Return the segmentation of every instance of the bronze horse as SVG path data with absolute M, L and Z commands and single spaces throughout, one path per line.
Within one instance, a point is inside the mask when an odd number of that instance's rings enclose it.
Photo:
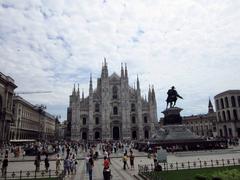
M 179 98 L 184 99 L 176 92 L 178 91 L 176 91 L 174 86 L 172 86 L 172 88 L 168 90 L 167 95 L 168 93 L 168 96 L 166 100 L 167 104 L 166 109 L 167 109 L 169 104 L 170 104 L 170 108 L 174 107 L 176 104 L 177 98 Z

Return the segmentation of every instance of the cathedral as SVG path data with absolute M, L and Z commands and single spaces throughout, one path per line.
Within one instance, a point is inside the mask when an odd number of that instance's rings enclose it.
M 71 130 L 71 140 L 75 141 L 84 140 L 148 140 L 155 132 L 155 128 L 158 124 L 157 115 L 157 106 L 154 88 L 149 87 L 148 98 L 143 98 L 141 95 L 140 83 L 137 77 L 137 87 L 130 87 L 129 84 L 128 71 L 125 63 L 125 68 L 121 64 L 121 75 L 114 73 L 110 75 L 108 73 L 108 68 L 106 59 L 104 59 L 101 72 L 101 77 L 97 79 L 97 87 L 93 89 L 92 78 L 90 75 L 89 89 L 89 93 L 88 97 L 80 96 L 79 85 L 77 88 L 74 86 L 70 99 L 67 118 L 70 123 Z

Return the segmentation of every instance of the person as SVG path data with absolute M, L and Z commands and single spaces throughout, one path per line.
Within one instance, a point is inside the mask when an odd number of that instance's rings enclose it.
M 134 169 L 134 158 L 135 158 L 132 151 L 131 150 L 130 157 L 129 155 L 131 169 Z
M 58 173 L 60 171 L 61 159 L 59 154 L 57 154 L 56 161 L 56 172 Z
M 69 156 L 66 156 L 65 160 L 64 158 L 64 173 L 65 177 L 67 173 L 69 176 L 70 172 L 70 165 Z
M 89 180 L 92 180 L 92 173 L 94 165 L 94 163 L 93 159 L 92 154 L 90 154 L 89 163 L 88 164 L 88 168 Z
M 89 159 L 90 157 L 88 153 L 85 159 L 85 161 L 86 165 L 85 163 L 86 167 L 86 173 L 88 173 L 89 163 Z
M 7 173 L 8 161 L 8 157 L 6 154 L 5 157 L 2 163 L 2 176 L 5 177 Z
M 45 160 L 44 160 L 46 172 L 48 171 L 49 167 L 49 163 L 48 154 L 46 154 Z
M 111 175 L 110 166 L 109 168 L 110 164 L 110 163 L 107 157 L 105 156 L 104 155 L 104 159 L 103 166 L 104 166 L 103 170 L 103 174 L 104 180 L 110 180 Z
M 37 155 L 35 158 L 34 164 L 36 168 L 35 170 L 37 173 L 40 169 L 40 166 L 41 156 L 39 151 Z
M 126 170 L 126 165 L 129 169 L 127 162 L 128 158 L 127 156 L 127 153 L 124 153 L 123 160 L 123 169 Z

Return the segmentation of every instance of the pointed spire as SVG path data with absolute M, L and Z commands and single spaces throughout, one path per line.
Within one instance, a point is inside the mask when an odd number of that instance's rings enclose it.
M 209 98 L 208 109 L 208 113 L 213 113 L 214 111 L 212 103 L 210 99 L 210 96 Z
M 121 63 L 121 77 L 124 78 L 124 74 L 123 63 Z
M 137 89 L 140 90 L 140 85 L 138 75 L 137 76 Z
M 75 82 L 74 85 L 72 95 L 76 95 Z
M 127 63 L 125 63 L 125 77 L 128 78 L 128 72 L 127 67 Z
M 105 78 L 108 77 L 108 69 L 106 59 L 104 56 L 104 63 L 103 64 L 101 77 Z
M 84 99 L 84 89 L 82 89 L 82 102 Z
M 152 98 L 151 97 L 151 88 L 149 84 L 148 98 L 148 102 L 150 102 Z
M 92 74 L 90 74 L 90 79 L 89 88 L 89 92 L 92 92 L 93 91 L 92 80 Z
M 106 57 L 104 57 L 104 66 L 107 66 L 106 59 Z
M 79 86 L 79 82 L 78 84 L 77 95 L 80 96 Z

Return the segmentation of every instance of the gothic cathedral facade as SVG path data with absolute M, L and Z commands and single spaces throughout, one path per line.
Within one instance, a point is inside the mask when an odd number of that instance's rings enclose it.
M 89 90 L 89 97 L 80 96 L 79 87 L 75 89 L 75 84 L 70 100 L 68 110 L 68 121 L 70 122 L 71 130 L 71 140 L 75 141 L 84 140 L 148 140 L 155 132 L 155 128 L 158 124 L 157 115 L 157 106 L 154 88 L 149 88 L 148 99 L 141 96 L 141 92 L 139 80 L 137 77 L 137 88 L 129 87 L 127 66 L 121 66 L 121 77 L 115 73 L 109 76 L 108 73 L 108 67 L 105 58 L 102 68 L 101 77 L 97 79 L 97 87 L 93 90 L 92 77 L 90 77 Z

